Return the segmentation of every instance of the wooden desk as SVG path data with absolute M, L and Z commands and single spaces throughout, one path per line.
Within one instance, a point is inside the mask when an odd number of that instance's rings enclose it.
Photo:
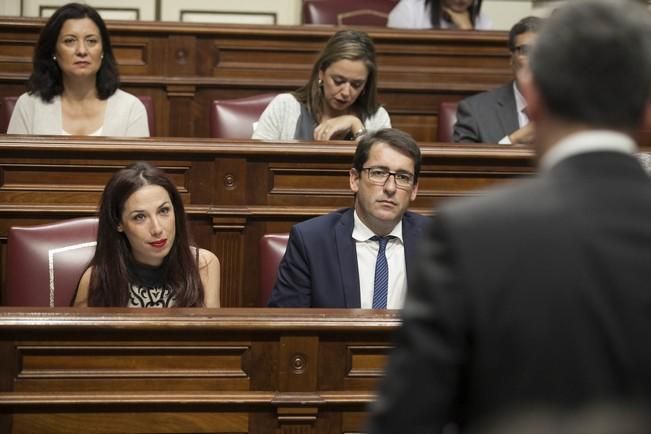
M 111 433 L 337 433 L 362 432 L 366 406 L 371 401 L 390 346 L 390 334 L 400 324 L 396 311 L 268 309 L 49 309 L 32 311 L 0 307 L 0 432 L 16 434 Z
M 338 29 L 327 26 L 280 26 L 214 25 L 189 23 L 131 22 L 107 21 L 113 47 L 120 66 L 121 78 L 124 88 L 132 93 L 152 96 L 156 110 L 156 122 L 159 136 L 209 137 L 209 106 L 212 100 L 235 98 L 266 92 L 278 93 L 296 89 L 307 81 L 314 61 L 326 41 Z M 424 31 L 366 28 L 376 45 L 379 70 L 380 102 L 385 105 L 391 116 L 393 125 L 411 133 L 418 141 L 433 141 L 437 136 L 438 103 L 443 100 L 455 101 L 463 97 L 501 85 L 512 79 L 506 32 Z M 6 17 L 0 19 L 0 95 L 18 95 L 26 90 L 24 84 L 32 69 L 33 48 L 45 21 L 41 19 Z
M 32 136 L 0 136 L 0 263 L 5 264 L 6 238 L 10 226 L 39 224 L 69 218 L 94 214 L 105 184 L 115 171 L 134 161 L 147 160 L 165 169 L 174 181 L 184 199 L 194 238 L 199 245 L 212 251 L 220 258 L 222 269 L 222 307 L 256 306 L 258 298 L 258 241 L 264 233 L 288 232 L 293 223 L 354 204 L 348 175 L 355 146 L 349 142 L 336 142 L 325 147 L 320 143 L 284 143 L 245 141 L 222 141 L 207 139 L 121 139 Z M 428 215 L 441 200 L 473 194 L 473 190 L 533 172 L 531 152 L 523 148 L 434 144 L 421 144 L 423 158 L 418 196 L 411 209 Z

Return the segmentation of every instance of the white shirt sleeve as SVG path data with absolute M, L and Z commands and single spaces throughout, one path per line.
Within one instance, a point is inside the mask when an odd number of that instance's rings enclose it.
M 391 123 L 389 115 L 387 111 L 383 107 L 379 107 L 375 114 L 367 119 L 364 123 L 364 127 L 369 131 L 373 131 L 385 128 L 391 128 Z
M 424 0 L 401 0 L 393 9 L 390 13 L 388 18 L 387 27 L 411 29 L 419 29 L 432 28 L 429 7 L 427 9 L 425 6 Z
M 127 127 L 125 132 L 125 136 L 132 137 L 149 137 L 150 135 L 148 120 L 148 115 L 144 104 L 137 98 L 135 98 L 129 111 L 129 115 Z
M 10 119 L 7 130 L 7 134 L 32 134 L 31 128 L 29 126 L 34 116 L 34 105 L 26 92 L 18 98 Z
M 298 103 L 292 94 L 285 94 L 281 94 L 273 98 L 273 99 L 265 109 L 259 119 L 254 125 L 254 130 L 252 135 L 252 139 L 270 140 L 283 140 L 283 132 L 286 123 L 291 122 L 297 123 L 292 114 L 294 111 L 292 105 L 297 106 Z

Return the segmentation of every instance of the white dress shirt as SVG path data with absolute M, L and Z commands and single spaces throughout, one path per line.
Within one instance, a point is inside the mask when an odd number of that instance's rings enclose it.
M 526 112 L 527 105 L 526 101 L 524 97 L 520 92 L 516 84 L 513 80 L 513 87 L 514 91 L 519 128 L 526 126 L 529 122 L 528 116 Z M 510 132 L 503 138 L 497 144 L 512 144 L 509 137 Z
M 372 309 L 376 259 L 379 249 L 379 241 L 369 239 L 377 235 L 363 223 L 355 210 L 354 219 L 353 238 L 356 242 L 356 248 L 359 276 L 361 309 Z M 407 281 L 403 238 L 402 233 L 402 221 L 400 221 L 389 234 L 392 238 L 388 241 L 385 252 L 389 271 L 387 309 L 402 309 L 407 289 Z

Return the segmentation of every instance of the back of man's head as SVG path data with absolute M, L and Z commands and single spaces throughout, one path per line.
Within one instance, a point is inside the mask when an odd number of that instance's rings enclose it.
M 539 90 L 542 101 L 550 115 L 568 121 L 587 125 L 596 128 L 632 130 L 638 128 L 642 122 L 645 108 L 651 92 L 651 18 L 649 12 L 637 2 L 622 0 L 617 1 L 594 0 L 590 1 L 572 1 L 552 15 L 543 26 L 529 60 L 534 82 Z

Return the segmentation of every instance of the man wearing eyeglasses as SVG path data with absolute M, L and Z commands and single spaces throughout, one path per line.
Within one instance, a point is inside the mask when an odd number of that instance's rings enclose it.
M 415 257 L 416 242 L 421 238 L 423 228 L 430 219 L 406 210 L 417 195 L 421 156 L 418 146 L 408 134 L 396 129 L 383 129 L 365 135 L 358 143 L 349 177 L 350 187 L 355 195 L 353 208 L 345 208 L 295 225 L 291 230 L 286 252 L 278 270 L 277 281 L 268 305 L 272 307 L 298 307 L 399 309 L 403 305 L 410 273 L 408 266 Z
M 522 19 L 511 28 L 509 35 L 509 49 L 511 53 L 510 61 L 514 77 L 513 82 L 495 89 L 472 96 L 461 101 L 457 109 L 457 120 L 453 132 L 453 141 L 459 143 L 528 144 L 532 142 L 534 133 L 534 126 L 529 121 L 526 108 L 526 102 L 521 93 L 521 76 L 528 66 L 528 53 L 535 39 L 542 22 L 540 18 L 531 16 Z

